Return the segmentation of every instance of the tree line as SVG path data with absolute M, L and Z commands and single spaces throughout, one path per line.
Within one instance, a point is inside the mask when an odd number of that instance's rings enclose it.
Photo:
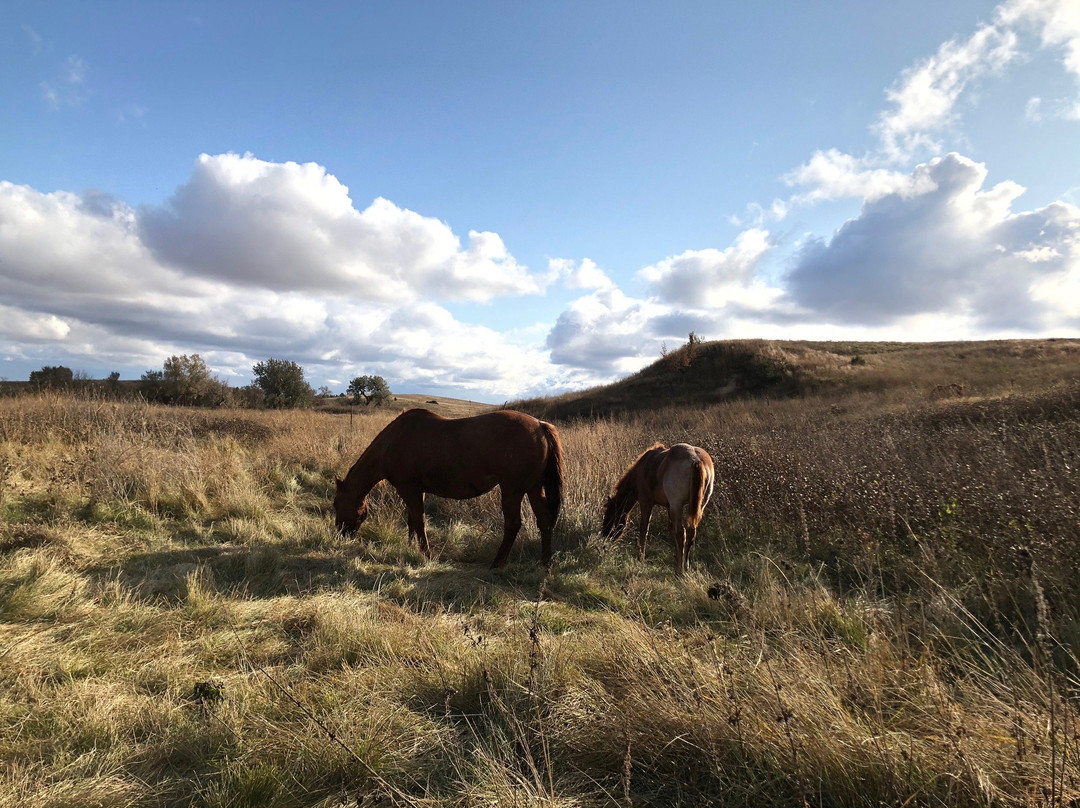
M 198 353 L 190 355 L 169 356 L 160 370 L 148 370 L 135 382 L 121 383 L 119 373 L 114 371 L 105 380 L 92 380 L 85 374 L 63 366 L 46 366 L 31 372 L 28 385 L 32 391 L 96 389 L 113 396 L 137 395 L 151 402 L 178 406 L 272 408 L 277 409 L 310 407 L 319 398 L 331 398 L 333 394 L 327 386 L 317 392 L 306 379 L 303 367 L 290 360 L 271 358 L 258 362 L 252 368 L 253 382 L 243 387 L 233 387 L 213 374 Z M 389 386 L 381 375 L 363 375 L 352 378 L 346 392 L 354 403 L 376 407 L 392 398 Z

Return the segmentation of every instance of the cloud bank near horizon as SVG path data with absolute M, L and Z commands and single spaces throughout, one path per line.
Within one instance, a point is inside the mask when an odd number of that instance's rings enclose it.
M 412 384 L 470 390 L 489 397 L 509 397 L 602 382 L 639 368 L 692 330 L 707 337 L 857 335 L 869 338 L 1029 335 L 1074 332 L 1080 327 L 1080 209 L 1061 201 L 1036 210 L 1012 211 L 1024 188 L 1008 180 L 986 189 L 987 167 L 954 152 L 902 172 L 843 180 L 834 175 L 804 181 L 812 188 L 858 187 L 864 201 L 861 212 L 828 238 L 811 235 L 792 247 L 785 272 L 770 282 L 763 267 L 784 249 L 783 239 L 761 227 L 747 228 L 725 249 L 689 250 L 641 268 L 635 278 L 646 294 L 631 296 L 592 261 L 557 259 L 541 274 L 517 263 L 496 233 L 471 233 L 466 247 L 444 223 L 378 199 L 362 211 L 353 206 L 344 187 L 319 165 L 270 164 L 248 155 L 201 156 L 191 178 L 161 207 L 136 209 L 104 193 L 49 193 L 0 181 L 0 292 L 5 302 L 0 333 L 4 349 L 69 362 L 92 355 L 116 365 L 156 367 L 171 353 L 200 352 L 225 376 L 245 379 L 251 363 L 267 356 L 286 356 L 339 383 L 360 372 L 375 372 Z M 554 283 L 579 293 L 543 334 L 506 333 L 457 320 L 446 307 L 447 302 L 539 295 Z

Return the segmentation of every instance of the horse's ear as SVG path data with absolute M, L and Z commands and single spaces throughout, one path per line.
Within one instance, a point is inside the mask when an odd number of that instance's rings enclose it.
M 340 489 L 343 483 L 343 480 L 335 475 L 334 479 L 336 487 Z

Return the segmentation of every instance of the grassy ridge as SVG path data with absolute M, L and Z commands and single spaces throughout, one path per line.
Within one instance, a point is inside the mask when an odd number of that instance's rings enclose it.
M 1039 389 L 1050 380 L 1075 376 L 1080 359 L 1080 340 L 1055 339 L 933 343 L 887 343 L 738 340 L 718 342 L 691 342 L 669 352 L 653 364 L 613 384 L 554 397 L 513 402 L 511 406 L 547 418 L 560 419 L 616 415 L 629 412 L 646 412 L 665 407 L 695 407 L 745 398 L 787 398 L 811 395 L 844 398 L 861 392 L 902 401 L 951 395 L 958 385 L 966 395 L 989 396 Z
M 334 535 L 326 513 L 335 473 L 341 474 L 394 413 L 212 412 L 48 396 L 0 400 L 0 707 L 0 805 L 642 805 L 657 804 L 998 805 L 1063 804 L 1079 794 L 1076 706 L 1080 497 L 1074 470 L 1080 443 L 1080 391 L 1067 358 L 1029 358 L 1023 391 L 984 368 L 985 393 L 933 396 L 924 377 L 899 364 L 900 348 L 873 354 L 859 346 L 868 364 L 881 355 L 896 382 L 761 400 L 738 396 L 713 404 L 560 423 L 567 459 L 567 489 L 556 564 L 542 568 L 535 526 L 525 528 L 506 571 L 488 571 L 502 522 L 497 499 L 428 500 L 429 530 L 437 558 L 425 563 L 406 541 L 402 505 L 384 485 L 373 492 L 372 517 L 354 542 Z M 676 579 L 662 515 L 656 518 L 645 562 L 597 537 L 600 505 L 624 465 L 653 440 L 704 444 L 717 460 L 718 483 L 689 576 Z

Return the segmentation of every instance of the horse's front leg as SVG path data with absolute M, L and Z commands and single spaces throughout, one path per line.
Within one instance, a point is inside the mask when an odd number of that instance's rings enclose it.
M 641 561 L 645 560 L 647 537 L 652 512 L 654 505 L 652 501 L 640 501 L 639 541 L 638 556 Z
M 410 540 L 415 536 L 420 549 L 425 558 L 430 556 L 430 550 L 426 533 L 426 527 L 424 513 L 424 493 L 420 488 L 396 488 L 406 505 L 409 536 Z
M 521 504 L 524 494 L 520 492 L 510 492 L 500 489 L 504 522 L 503 541 L 492 563 L 491 568 L 499 568 L 505 565 L 516 537 L 522 525 L 521 512 Z

